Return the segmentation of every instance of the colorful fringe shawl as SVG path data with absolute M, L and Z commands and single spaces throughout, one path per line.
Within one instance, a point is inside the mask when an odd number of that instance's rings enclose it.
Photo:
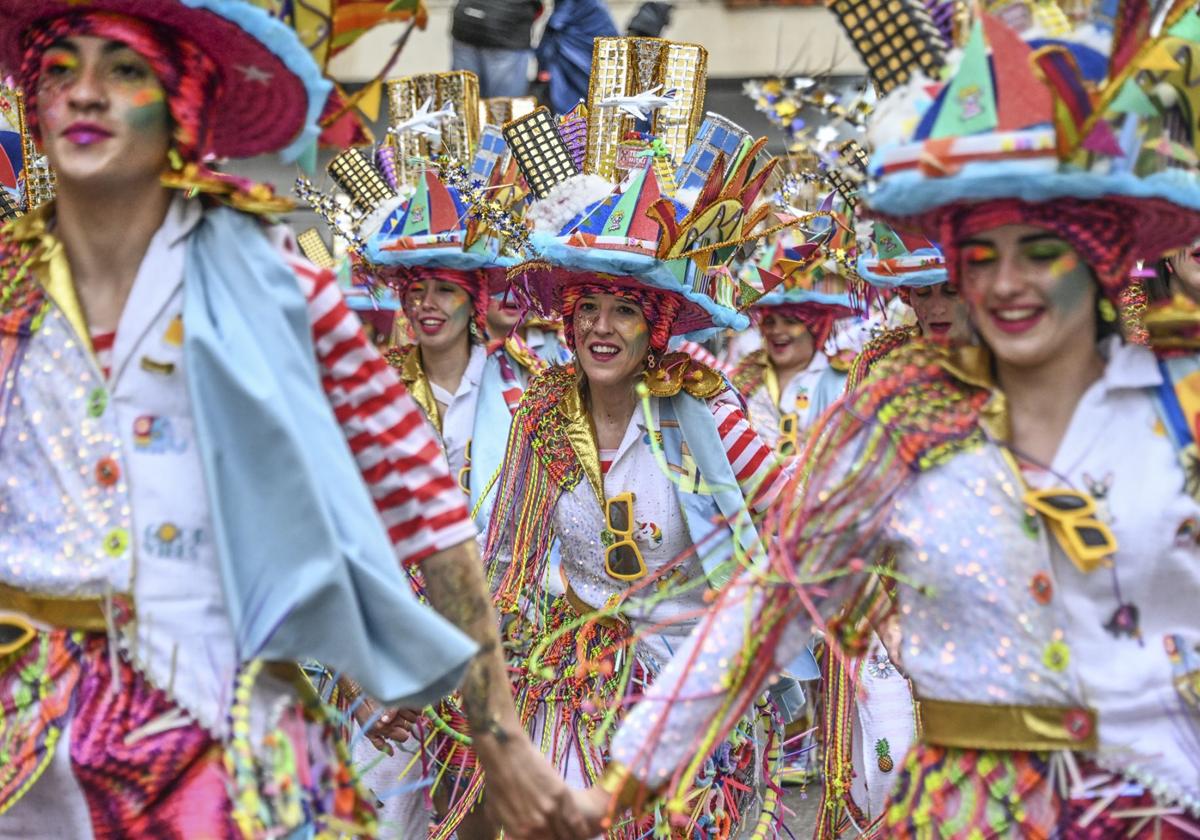
M 586 475 L 567 433 L 565 420 L 557 409 L 568 390 L 576 387 L 574 366 L 553 367 L 530 383 L 513 418 L 501 479 L 484 550 L 484 562 L 492 572 L 502 574 L 499 582 L 492 580 L 497 604 L 503 613 L 515 612 L 522 596 L 529 589 L 538 587 L 544 576 L 553 537 L 553 514 L 561 495 L 574 489 Z M 497 552 L 511 536 L 511 561 L 505 570 L 493 570 Z
M 731 376 L 731 383 L 741 396 L 747 399 L 762 386 L 765 378 L 765 372 L 768 362 L 765 350 L 760 349 L 752 352 L 743 357 L 736 366 Z
M 846 385 L 846 390 L 851 391 L 860 386 L 879 361 L 899 347 L 920 336 L 920 329 L 916 325 L 883 330 L 871 338 L 855 358 L 851 366 Z

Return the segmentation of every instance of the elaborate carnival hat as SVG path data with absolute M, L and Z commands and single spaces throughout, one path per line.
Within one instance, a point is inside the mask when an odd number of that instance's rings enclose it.
M 948 281 L 945 259 L 941 251 L 923 236 L 898 232 L 883 221 L 869 223 L 868 249 L 861 249 L 856 264 L 857 275 L 875 288 L 883 290 L 898 290 L 937 285 Z
M 769 238 L 757 259 L 744 267 L 745 273 L 758 275 L 744 280 L 749 285 L 764 291 L 754 302 L 751 311 L 757 320 L 774 310 L 798 319 L 811 331 L 819 347 L 824 347 L 836 322 L 859 314 L 861 307 L 853 290 L 855 282 L 851 256 L 854 243 L 846 218 L 840 213 L 832 212 L 832 196 L 822 204 L 823 211 L 830 214 L 816 219 L 816 231 L 787 230 Z
M 651 38 L 598 38 L 594 47 L 592 80 L 587 103 L 556 121 L 545 108 L 505 125 L 505 134 L 535 198 L 527 213 L 536 261 L 513 269 L 514 284 L 542 314 L 561 309 L 563 288 L 593 281 L 600 274 L 606 283 L 669 293 L 681 303 L 670 332 L 699 338 L 715 328 L 745 329 L 749 322 L 744 313 L 758 294 L 724 270 L 744 243 L 769 231 L 757 230 L 772 212 L 761 200 L 772 192 L 776 163 L 764 150 L 765 140 L 754 141 L 747 132 L 719 115 L 702 113 L 707 55 L 702 47 Z
M 294 160 L 315 146 L 320 131 L 317 124 L 331 87 L 293 30 L 246 0 L 86 0 L 0 0 L 0 63 L 7 72 L 16 73 L 22 64 L 27 34 L 44 26 L 52 19 L 70 15 L 103 13 L 121 15 L 150 23 L 193 43 L 218 67 L 220 93 L 212 100 L 211 131 L 208 147 L 202 151 L 219 157 L 242 158 L 279 150 L 285 160 Z
M 481 126 L 477 78 L 471 73 L 459 71 L 406 77 L 388 82 L 389 127 L 386 139 L 372 149 L 351 148 L 334 158 L 327 168 L 332 179 L 349 202 L 349 212 L 336 198 L 319 193 L 304 178 L 297 182 L 297 191 L 351 246 L 352 257 L 360 266 L 359 274 L 399 289 L 418 276 L 417 269 L 435 269 L 471 293 L 476 309 L 476 325 L 482 330 L 491 275 L 499 275 L 526 256 L 527 232 L 520 215 L 526 191 L 498 126 Z
M 1007 200 L 1022 207 L 1061 200 L 1103 203 L 1106 214 L 1119 213 L 1131 239 L 1132 256 L 1154 258 L 1200 234 L 1200 182 L 1197 178 L 1197 97 L 1191 70 L 1200 54 L 1200 20 L 1189 3 L 1179 0 L 1084 3 L 1082 20 L 1071 21 L 1052 1 L 1000 0 L 977 5 L 973 21 L 943 30 L 944 42 L 926 36 L 922 49 L 935 58 L 926 68 L 931 76 L 917 74 L 898 84 L 876 108 L 869 135 L 875 152 L 871 162 L 872 187 L 865 196 L 872 212 L 907 230 L 919 232 L 947 247 L 945 221 L 965 205 Z M 917 0 L 896 0 L 909 8 L 923 5 Z

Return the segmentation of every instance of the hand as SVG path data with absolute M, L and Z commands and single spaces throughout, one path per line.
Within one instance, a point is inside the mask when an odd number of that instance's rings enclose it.
M 584 840 L 595 835 L 576 808 L 570 789 L 541 753 L 521 735 L 501 752 L 489 752 L 488 758 L 483 758 L 485 774 L 485 807 L 491 819 L 505 829 L 505 836 L 511 840 Z
M 598 785 L 581 790 L 571 790 L 570 794 L 575 810 L 580 816 L 586 828 L 586 837 L 594 837 L 603 833 L 609 826 L 613 808 L 613 796 Z
M 385 709 L 380 713 L 380 708 L 370 700 L 363 696 L 355 709 L 354 717 L 360 727 L 364 729 L 366 736 L 376 749 L 389 755 L 395 755 L 391 743 L 402 743 L 410 737 L 412 729 L 421 716 L 419 711 L 403 709 Z

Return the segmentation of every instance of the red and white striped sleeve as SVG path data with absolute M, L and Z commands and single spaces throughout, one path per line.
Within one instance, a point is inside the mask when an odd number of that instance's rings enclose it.
M 358 317 L 347 306 L 333 274 L 316 268 L 296 255 L 284 253 L 308 301 L 315 349 L 323 386 L 401 561 L 407 565 L 416 564 L 433 554 L 475 538 L 476 531 L 466 507 L 464 495 L 451 474 L 443 449 L 434 431 L 400 380 L 363 333 Z
M 733 368 L 724 364 L 720 359 L 700 343 L 687 339 L 682 339 L 678 342 L 677 349 L 688 354 L 696 361 L 727 376 L 731 375 Z
M 708 401 L 729 461 L 751 512 L 757 514 L 764 513 L 793 475 L 796 461 L 794 456 L 780 457 L 753 430 L 741 405 L 734 394 L 728 389 Z

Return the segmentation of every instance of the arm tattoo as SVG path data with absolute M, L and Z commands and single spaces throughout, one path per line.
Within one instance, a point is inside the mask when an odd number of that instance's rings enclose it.
M 445 617 L 479 644 L 479 651 L 467 667 L 462 687 L 463 702 L 473 731 L 477 734 L 490 733 L 500 745 L 507 743 L 509 737 L 496 714 L 496 693 L 502 690 L 507 695 L 509 688 L 506 680 L 496 617 L 488 598 L 481 567 L 467 555 L 425 564 L 423 569 L 430 603 Z M 497 668 L 502 682 L 497 684 Z

